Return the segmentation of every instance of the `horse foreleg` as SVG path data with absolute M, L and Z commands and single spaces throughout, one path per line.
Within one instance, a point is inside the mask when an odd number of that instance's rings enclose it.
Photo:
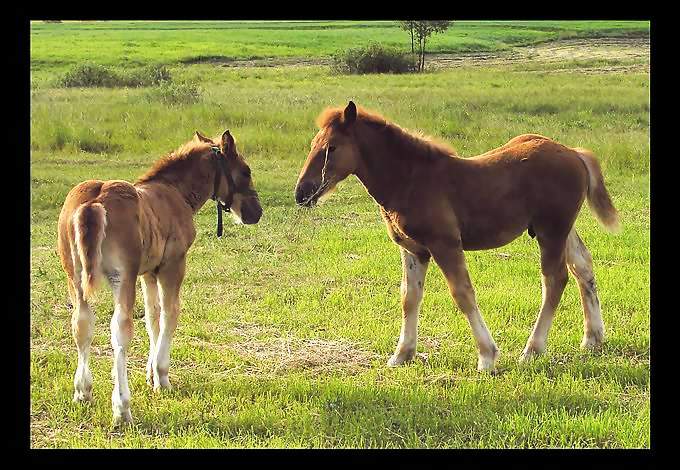
M 176 328 L 179 312 L 179 293 L 185 271 L 185 258 L 179 262 L 164 266 L 157 274 L 160 297 L 161 312 L 159 334 L 156 342 L 152 368 L 154 390 L 165 389 L 171 389 L 169 378 L 170 352 L 172 339 Z
M 499 351 L 482 317 L 476 301 L 475 295 L 467 269 L 460 239 L 451 239 L 441 241 L 428 247 L 434 259 L 444 274 L 452 296 L 457 305 L 467 318 L 477 345 L 478 353 L 478 371 L 493 371 Z
M 401 247 L 401 253 L 403 272 L 401 286 L 402 322 L 401 332 L 395 352 L 386 365 L 392 367 L 397 366 L 409 361 L 414 357 L 416 351 L 418 320 L 419 312 L 424 290 L 424 282 L 430 259 L 423 260 Z
M 143 276 L 142 281 L 142 288 L 144 297 L 145 309 L 145 323 L 149 339 L 149 352 L 146 371 L 146 378 L 149 385 L 153 386 L 153 361 L 157 339 L 159 334 L 159 326 L 160 308 L 158 292 L 157 279 L 155 274 L 148 273 Z

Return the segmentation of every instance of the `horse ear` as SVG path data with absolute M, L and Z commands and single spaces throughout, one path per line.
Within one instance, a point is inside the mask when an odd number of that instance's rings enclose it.
M 226 153 L 231 150 L 235 147 L 235 143 L 233 138 L 228 129 L 223 133 L 221 141 L 223 153 L 227 154 Z
M 198 131 L 195 131 L 194 139 L 199 142 L 213 143 L 212 142 L 212 140 L 208 138 L 203 135 Z
M 349 101 L 349 102 L 343 113 L 343 121 L 347 126 L 351 125 L 355 122 L 357 115 L 357 110 L 356 106 L 353 101 Z

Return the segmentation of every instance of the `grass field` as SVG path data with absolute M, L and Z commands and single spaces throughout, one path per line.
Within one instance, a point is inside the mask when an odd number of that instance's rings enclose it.
M 236 59 L 251 59 L 277 57 L 315 57 L 326 56 L 341 49 L 376 42 L 386 45 L 410 49 L 410 36 L 392 21 L 360 22 L 193 22 L 162 22 L 148 23 L 108 21 L 104 22 L 67 22 L 59 24 L 36 22 L 32 25 L 31 52 L 33 69 L 51 69 L 84 61 L 131 66 L 153 62 L 167 63 L 226 62 Z M 630 37 L 649 36 L 649 22 L 596 21 L 514 22 L 495 22 L 461 21 L 445 33 L 432 36 L 428 43 L 428 51 L 435 53 L 474 51 L 495 51 L 507 49 L 513 46 L 533 44 L 552 40 L 579 37 Z
M 31 35 L 32 92 L 31 122 L 31 446 L 38 447 L 650 447 L 650 365 L 649 72 L 583 73 L 584 62 L 567 61 L 559 73 L 553 65 L 461 67 L 416 75 L 338 76 L 321 66 L 279 67 L 224 67 L 214 63 L 181 63 L 194 55 L 261 56 L 314 56 L 370 39 L 409 43 L 408 35 L 385 24 L 297 24 L 273 24 L 95 23 L 33 24 Z M 429 358 L 394 370 L 385 366 L 399 335 L 401 267 L 398 248 L 389 241 L 376 206 L 355 178 L 343 183 L 329 201 L 312 211 L 295 207 L 292 190 L 315 131 L 314 119 L 324 106 L 345 104 L 349 98 L 405 126 L 448 140 L 464 157 L 484 152 L 521 133 L 542 133 L 570 146 L 590 147 L 600 159 L 610 193 L 621 215 L 623 231 L 615 236 L 603 231 L 585 206 L 576 227 L 592 253 L 608 339 L 601 353 L 581 352 L 582 314 L 576 283 L 570 279 L 550 333 L 547 354 L 522 367 L 517 362 L 541 302 L 538 245 L 526 235 L 499 249 L 467 253 L 468 266 L 483 316 L 501 351 L 498 376 L 477 374 L 475 346 L 467 322 L 452 302 L 442 275 L 434 263 L 430 266 L 420 321 L 419 351 Z M 157 158 L 190 139 L 195 129 L 212 136 L 229 127 L 251 167 L 265 214 L 257 226 L 226 225 L 223 240 L 215 237 L 214 207 L 207 205 L 196 215 L 197 238 L 189 254 L 180 318 L 171 356 L 172 392 L 155 395 L 144 381 L 148 342 L 142 318 L 137 318 L 128 360 L 134 426 L 121 431 L 111 428 L 110 294 L 103 290 L 95 307 L 97 318 L 91 363 L 94 380 L 94 403 L 86 406 L 71 403 L 77 355 L 71 335 L 65 278 L 56 251 L 56 225 L 61 204 L 72 185 L 89 178 L 134 180 Z M 193 82 L 203 91 L 200 102 L 169 107 L 146 88 L 60 89 L 54 81 L 71 65 L 85 59 L 120 67 L 147 61 L 167 63 L 175 79 Z M 501 23 L 462 22 L 431 45 L 451 52 L 468 41 L 480 50 L 571 35 L 596 36 L 649 33 L 649 23 Z M 139 289 L 135 311 L 144 310 Z

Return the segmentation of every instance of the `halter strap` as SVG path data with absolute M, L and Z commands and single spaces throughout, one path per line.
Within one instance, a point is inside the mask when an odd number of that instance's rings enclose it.
M 314 193 L 305 200 L 309 201 L 325 190 L 326 178 L 326 171 L 329 160 L 329 154 L 330 156 L 329 148 L 331 147 L 327 147 L 325 152 L 324 163 L 321 172 L 321 181 L 318 187 Z
M 330 145 L 327 145 L 325 154 L 324 163 L 321 173 L 321 182 L 320 186 L 323 186 L 324 182 L 325 182 L 326 170 L 328 164 L 330 152 Z
M 223 232 L 222 219 L 222 210 L 230 212 L 230 208 L 233 202 L 234 190 L 235 190 L 234 183 L 227 165 L 226 160 L 219 147 L 214 146 L 210 148 L 213 152 L 216 169 L 215 170 L 214 187 L 211 199 L 216 201 L 217 211 L 217 236 L 221 237 Z M 222 174 L 227 180 L 228 188 L 228 192 L 226 200 L 223 204 L 217 197 L 217 193 Z

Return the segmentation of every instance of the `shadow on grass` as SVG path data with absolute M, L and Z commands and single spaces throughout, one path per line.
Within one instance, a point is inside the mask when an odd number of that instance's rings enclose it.
M 266 446 L 273 437 L 294 442 L 320 442 L 322 447 L 432 447 L 443 446 L 466 447 L 489 446 L 513 447 L 572 446 L 576 447 L 625 446 L 618 435 L 620 426 L 630 426 L 612 418 L 624 414 L 623 405 L 613 402 L 610 396 L 594 392 L 575 383 L 573 387 L 544 386 L 537 389 L 499 382 L 492 378 L 470 381 L 458 380 L 447 390 L 416 383 L 409 387 L 371 383 L 362 384 L 340 377 L 300 381 L 293 378 L 245 378 L 236 376 L 221 383 L 202 381 L 197 376 L 166 396 L 169 401 L 180 397 L 198 399 L 195 408 L 188 413 L 163 403 L 165 399 L 151 405 L 153 411 L 137 420 L 137 430 L 160 438 L 200 433 L 222 442 L 231 443 L 245 439 L 249 446 Z M 575 376 L 598 377 L 598 369 Z

